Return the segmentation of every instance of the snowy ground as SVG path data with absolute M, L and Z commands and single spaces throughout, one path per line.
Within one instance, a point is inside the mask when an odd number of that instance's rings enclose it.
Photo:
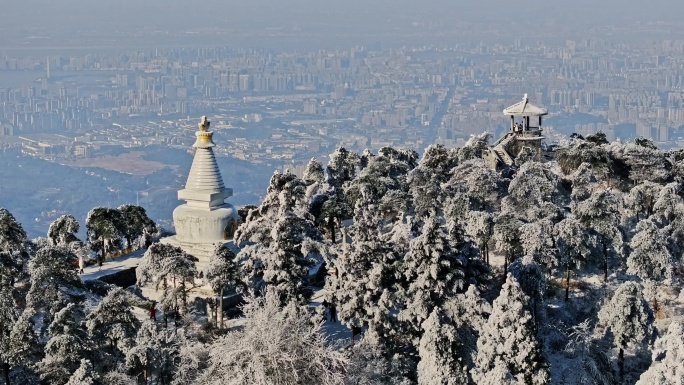
M 84 274 L 80 275 L 83 281 L 93 280 L 96 279 L 138 266 L 140 260 L 147 249 L 141 249 L 119 257 L 107 259 L 103 264 L 101 268 L 96 264 L 84 268 Z
M 339 344 L 346 345 L 351 342 L 351 330 L 345 326 L 339 321 L 334 323 L 330 322 L 328 318 L 324 324 L 322 329 L 329 339 L 331 341 Z M 310 306 L 315 308 L 322 307 L 322 302 L 329 295 L 325 289 L 320 289 L 314 293 L 311 299 Z

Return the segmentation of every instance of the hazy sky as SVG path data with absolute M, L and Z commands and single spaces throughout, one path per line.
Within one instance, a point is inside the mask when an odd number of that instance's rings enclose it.
M 215 42 L 205 36 L 196 43 L 216 44 L 227 38 L 227 44 L 236 44 L 229 38 L 251 33 L 266 34 L 281 31 L 297 35 L 301 39 L 323 40 L 365 43 L 374 39 L 387 39 L 389 35 L 400 35 L 418 41 L 423 38 L 428 44 L 430 33 L 462 30 L 474 33 L 481 31 L 516 29 L 521 27 L 532 36 L 553 32 L 573 38 L 575 34 L 592 34 L 592 29 L 614 24 L 625 26 L 656 21 L 679 22 L 684 8 L 684 2 L 673 0 L 579 0 L 567 1 L 545 0 L 478 0 L 470 2 L 455 0 L 425 0 L 419 1 L 397 0 L 261 0 L 236 1 L 229 0 L 3 0 L 0 12 L 0 50 L 34 46 L 115 45 L 126 46 L 125 36 L 136 36 L 135 42 L 146 36 L 164 40 L 164 44 L 192 45 L 191 33 L 216 30 L 217 38 Z

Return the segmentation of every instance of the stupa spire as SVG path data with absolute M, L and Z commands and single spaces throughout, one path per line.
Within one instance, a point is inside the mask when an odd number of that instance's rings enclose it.
M 217 207 L 223 204 L 226 198 L 232 195 L 232 190 L 225 188 L 221 175 L 213 150 L 214 145 L 213 138 L 213 132 L 209 131 L 210 123 L 204 115 L 199 124 L 199 129 L 195 134 L 197 138 L 193 146 L 196 149 L 195 154 L 185 187 L 185 189 L 179 191 L 178 194 L 179 199 L 186 200 L 190 206 L 212 208 Z

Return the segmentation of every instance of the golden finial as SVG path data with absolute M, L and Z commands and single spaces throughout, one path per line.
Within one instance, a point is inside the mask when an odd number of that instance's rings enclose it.
M 199 124 L 199 127 L 200 131 L 205 132 L 207 132 L 209 128 L 210 124 L 210 122 L 208 121 L 206 116 L 202 116 L 201 121 Z

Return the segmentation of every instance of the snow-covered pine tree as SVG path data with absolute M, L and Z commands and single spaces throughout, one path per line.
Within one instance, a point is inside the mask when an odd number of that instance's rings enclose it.
M 629 168 L 629 178 L 633 180 L 636 184 L 646 181 L 657 182 L 665 182 L 671 175 L 672 165 L 663 152 L 659 150 L 648 139 L 638 138 L 632 143 L 625 143 L 613 142 L 609 146 L 611 156 L 624 162 Z
M 489 168 L 480 157 L 465 161 L 452 169 L 452 175 L 446 187 L 453 190 L 466 192 L 471 199 L 473 205 L 483 212 L 491 208 L 498 198 L 498 184 L 500 179 L 499 175 Z
M 520 241 L 523 253 L 525 255 L 533 257 L 534 261 L 547 268 L 551 268 L 559 263 L 555 244 L 556 238 L 554 226 L 554 222 L 548 218 L 544 218 L 533 222 L 523 224 L 520 228 Z
M 566 369 L 570 372 L 567 377 L 574 379 L 574 383 L 590 385 L 613 385 L 616 379 L 614 375 L 609 354 L 610 347 L 605 339 L 597 338 L 594 334 L 594 328 L 588 319 L 574 326 L 573 326 L 569 335 L 569 341 L 565 349 L 565 353 L 574 359 L 573 364 Z
M 325 182 L 325 173 L 322 165 L 317 159 L 313 158 L 308 162 L 302 177 L 303 181 L 308 185 L 311 185 L 315 183 L 321 184 Z
M 585 163 L 589 165 L 593 171 L 595 175 L 604 176 L 610 180 L 610 169 L 613 164 L 613 160 L 610 156 L 608 150 L 608 146 L 579 139 L 572 139 L 570 144 L 564 148 L 560 148 L 558 152 L 557 159 L 563 173 L 567 175 L 571 174 L 578 169 L 581 164 Z
M 681 221 L 684 216 L 684 199 L 680 196 L 681 185 L 675 181 L 664 186 L 659 193 L 653 208 L 657 220 L 660 224 L 661 227 L 679 220 Z
M 654 384 L 665 385 L 684 385 L 684 353 L 684 323 L 680 318 L 672 322 L 668 327 L 667 333 L 656 341 L 653 353 L 653 362 L 648 370 L 642 374 L 636 385 L 650 385 Z
M 514 261 L 509 267 L 509 271 L 519 283 L 523 291 L 530 299 L 530 310 L 533 316 L 534 324 L 537 325 L 539 321 L 538 318 L 539 313 L 538 309 L 544 298 L 544 294 L 548 286 L 547 278 L 543 268 L 539 264 L 535 262 L 533 256 L 525 256 Z
M 126 364 L 131 374 L 138 378 L 143 378 L 146 383 L 153 382 L 165 384 L 170 383 L 175 373 L 175 362 L 178 356 L 180 348 L 179 343 L 183 338 L 181 333 L 172 332 L 165 328 L 161 330 L 155 321 L 150 320 L 146 320 L 138 330 L 136 335 L 135 344 L 126 354 Z
M 398 257 L 391 243 L 386 240 L 382 232 L 384 223 L 376 214 L 376 202 L 363 197 L 357 202 L 353 226 L 347 227 L 346 234 L 354 241 L 343 244 L 337 258 L 332 260 L 329 269 L 332 273 L 326 281 L 326 287 L 333 297 L 338 310 L 339 319 L 349 327 L 367 328 L 372 333 L 382 337 L 390 326 L 390 312 L 394 305 L 394 287 L 399 281 L 399 275 L 395 270 Z
M 418 352 L 420 359 L 417 367 L 418 385 L 459 385 L 468 383 L 468 378 L 464 369 L 464 364 L 459 356 L 458 345 L 460 336 L 451 321 L 439 307 L 435 307 L 421 326 L 423 330 L 419 343 Z
M 76 257 L 67 249 L 56 246 L 47 246 L 39 250 L 30 260 L 29 265 L 30 281 L 31 285 L 26 297 L 28 306 L 38 310 L 45 309 L 49 319 L 58 311 L 69 303 L 78 301 L 80 296 L 77 289 L 83 288 L 83 283 L 77 273 L 76 268 Z
M 570 215 L 555 225 L 556 245 L 558 252 L 560 264 L 564 266 L 566 274 L 566 288 L 565 301 L 569 299 L 570 276 L 571 270 L 575 267 L 579 267 L 586 261 L 592 250 L 592 240 L 583 225 L 572 215 Z
M 0 208 L 0 251 L 4 251 L 10 254 L 14 254 L 23 251 L 27 238 L 26 233 L 20 224 L 16 220 L 14 216 L 5 208 Z
M 322 240 L 321 234 L 315 227 L 312 216 L 307 212 L 308 206 L 304 200 L 304 193 L 306 186 L 303 181 L 292 174 L 274 174 L 267 191 L 267 195 L 258 210 L 252 210 L 245 223 L 239 227 L 236 233 L 236 244 L 243 246 L 237 258 L 245 261 L 242 267 L 243 282 L 254 291 L 262 291 L 265 285 L 270 284 L 284 295 L 283 300 L 297 298 L 304 301 L 302 282 L 313 262 L 310 254 Z
M 10 348 L 10 335 L 13 327 L 18 317 L 16 313 L 16 305 L 13 297 L 12 288 L 8 283 L 3 280 L 0 283 L 0 362 L 6 383 L 10 384 L 10 365 L 8 361 L 7 353 Z
M 545 205 L 553 201 L 558 190 L 558 176 L 549 170 L 547 166 L 535 161 L 529 161 L 522 165 L 510 183 L 508 189 L 508 195 L 501 202 L 501 214 L 510 214 L 520 219 L 530 222 L 547 215 Z
M 4 208 L 0 208 L 0 279 L 7 280 L 13 284 L 20 276 L 28 256 L 25 252 L 27 241 L 26 233 L 22 227 L 10 212 Z
M 211 345 L 209 357 L 209 366 L 198 383 L 205 385 L 224 384 L 310 384 L 333 385 L 342 384 L 347 360 L 341 352 L 329 346 L 319 324 L 312 324 L 308 309 L 299 307 L 292 303 L 282 307 L 280 299 L 274 292 L 269 291 L 261 298 L 247 298 L 248 303 L 243 309 L 245 313 L 245 323 L 242 329 L 231 332 L 218 339 Z
M 415 153 L 408 155 L 386 146 L 380 150 L 377 156 L 371 158 L 366 166 L 357 177 L 345 184 L 344 189 L 344 196 L 351 206 L 355 206 L 357 201 L 365 194 L 366 199 L 371 199 L 377 202 L 378 215 L 382 215 L 386 220 L 392 220 L 409 211 L 411 197 L 408 192 L 407 178 L 415 162 Z
M 95 207 L 87 215 L 86 219 L 87 235 L 88 244 L 93 251 L 100 253 L 100 261 L 104 262 L 106 254 L 119 246 L 120 240 L 124 233 L 124 225 L 122 216 L 119 210 L 105 207 Z
M 307 186 L 306 194 L 305 198 L 307 202 L 313 202 L 316 197 L 324 194 L 327 187 L 325 180 L 325 172 L 321 163 L 313 157 L 307 164 L 303 174 L 302 179 Z
M 85 315 L 80 305 L 69 303 L 56 314 L 48 329 L 49 339 L 45 347 L 45 357 L 37 365 L 41 378 L 51 384 L 65 384 L 79 367 L 81 360 L 89 356 L 92 349 L 88 336 L 83 323 Z
M 52 222 L 48 230 L 47 237 L 51 244 L 57 246 L 68 247 L 73 242 L 79 241 L 75 234 L 79 232 L 80 226 L 79 222 L 75 219 L 73 215 L 68 214 L 60 216 L 57 220 Z
M 468 383 L 473 383 L 471 375 L 471 371 L 475 366 L 475 362 L 477 355 L 477 343 L 479 335 L 492 311 L 492 306 L 481 296 L 479 291 L 475 285 L 470 285 L 465 294 L 458 294 L 453 298 L 449 299 L 444 305 L 444 311 L 457 329 L 458 341 L 458 354 L 463 366 L 467 369 Z
M 156 223 L 151 219 L 148 216 L 145 209 L 141 206 L 127 204 L 123 204 L 116 209 L 120 212 L 122 224 L 121 228 L 123 237 L 126 239 L 126 248 L 131 248 L 133 240 L 142 236 L 145 234 L 152 234 L 156 231 L 157 227 Z
M 596 187 L 596 178 L 591 167 L 588 163 L 582 163 L 579 167 L 571 176 L 572 186 L 572 190 L 569 197 L 575 202 L 584 200 L 588 198 Z
M 508 214 L 502 214 L 495 218 L 493 229 L 493 238 L 495 242 L 496 251 L 504 255 L 504 273 L 507 272 L 508 266 L 511 263 L 522 253 L 521 240 L 522 236 L 520 230 L 523 223 L 512 215 Z
M 148 249 L 141 260 L 136 272 L 137 284 L 143 286 L 153 282 L 157 290 L 161 284 L 163 292 L 162 310 L 166 313 L 173 310 L 183 312 L 187 311 L 187 302 L 188 292 L 196 286 L 194 280 L 197 275 L 196 266 L 197 258 L 189 255 L 178 247 L 166 244 L 156 243 Z
M 609 191 L 604 192 L 592 194 L 589 198 L 576 204 L 573 208 L 573 213 L 576 217 L 590 232 L 596 238 L 600 264 L 603 268 L 604 272 L 604 280 L 607 280 L 609 270 L 610 248 L 619 253 L 623 243 L 622 233 L 618 226 L 621 221 L 617 197 Z
M 637 222 L 641 219 L 649 218 L 654 212 L 654 208 L 662 187 L 661 185 L 648 181 L 646 181 L 633 187 L 624 197 L 624 201 L 626 206 L 635 217 Z
M 627 273 L 634 274 L 645 280 L 651 279 L 656 281 L 671 280 L 677 263 L 670 249 L 670 243 L 667 236 L 664 231 L 659 229 L 650 219 L 639 221 L 636 230 L 637 232 L 630 242 L 630 246 L 631 252 L 627 259 Z
M 341 189 L 345 182 L 352 180 L 356 175 L 357 170 L 359 167 L 359 156 L 355 153 L 347 151 L 345 148 L 341 147 L 335 150 L 330 156 L 330 160 L 327 168 L 328 181 L 329 185 L 336 189 Z
M 423 323 L 430 315 L 435 307 L 441 306 L 448 298 L 466 290 L 468 284 L 465 271 L 467 260 L 451 243 L 448 236 L 440 224 L 434 212 L 425 221 L 421 233 L 410 242 L 409 248 L 403 260 L 402 267 L 404 278 L 406 282 L 406 289 L 403 294 L 404 304 L 398 318 L 409 325 L 409 329 L 414 335 L 414 343 L 417 345 Z
M 99 379 L 99 374 L 94 370 L 92 362 L 88 359 L 82 358 L 77 370 L 73 372 L 73 373 L 65 385 L 99 385 L 103 383 Z
M 540 347 L 535 335 L 535 328 L 528 307 L 528 299 L 513 276 L 508 274 L 507 279 L 492 307 L 492 312 L 482 330 L 477 343 L 478 349 L 475 368 L 471 372 L 476 385 L 493 384 L 492 379 L 499 381 L 504 380 L 512 384 L 526 384 L 540 385 L 547 384 L 549 379 L 548 366 L 544 358 Z
M 22 366 L 31 368 L 40 357 L 42 353 L 42 347 L 34 330 L 36 326 L 32 320 L 32 311 L 26 308 L 14 324 L 10 333 L 9 340 L 9 349 L 5 352 L 6 358 L 11 367 L 17 367 Z
M 493 231 L 494 223 L 492 214 L 481 211 L 469 211 L 466 215 L 466 220 L 465 231 L 475 242 L 478 246 L 482 260 L 489 265 L 489 242 L 493 235 Z
M 239 264 L 235 254 L 227 244 L 223 244 L 216 247 L 215 251 L 210 260 L 206 272 L 204 276 L 207 282 L 215 293 L 219 296 L 220 325 L 223 325 L 223 301 L 224 293 L 228 290 L 234 290 L 242 287 L 240 277 Z
M 413 200 L 414 212 L 419 217 L 427 215 L 431 209 L 440 207 L 444 198 L 444 193 L 442 190 L 441 185 L 449 180 L 449 173 L 453 167 L 457 165 L 458 159 L 448 150 L 443 146 L 438 144 L 436 145 L 430 145 L 425 151 L 423 157 L 415 168 L 411 170 L 408 176 L 409 191 Z
M 101 373 L 115 369 L 118 363 L 122 362 L 126 354 L 134 344 L 136 332 L 140 327 L 140 320 L 133 314 L 127 293 L 122 288 L 114 288 L 102 300 L 94 311 L 87 316 L 86 325 L 89 334 L 94 345 L 94 350 L 98 355 L 98 364 L 102 368 Z
M 600 324 L 612 333 L 614 345 L 618 348 L 618 363 L 620 380 L 624 379 L 624 350 L 631 347 L 639 347 L 652 332 L 652 321 L 653 315 L 642 293 L 641 286 L 637 283 L 628 281 L 620 285 L 613 294 L 603 305 L 599 311 L 598 316 Z

